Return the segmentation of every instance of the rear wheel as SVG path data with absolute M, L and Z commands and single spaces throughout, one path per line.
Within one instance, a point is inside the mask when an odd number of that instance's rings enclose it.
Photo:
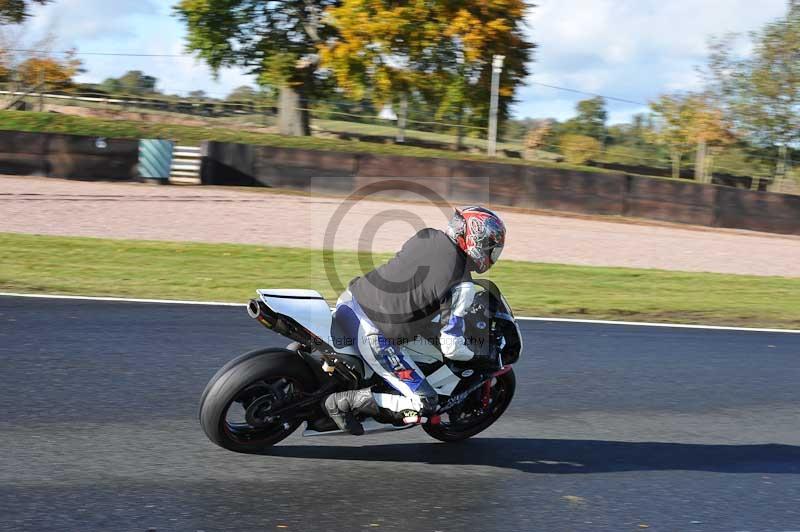
M 291 434 L 302 422 L 303 418 L 283 417 L 271 413 L 299 401 L 318 388 L 315 378 L 303 360 L 294 352 L 282 349 L 266 349 L 241 356 L 227 365 L 211 379 L 202 396 L 200 408 L 200 421 L 204 431 L 210 440 L 221 447 L 237 452 L 254 453 L 279 442 Z
M 505 374 L 492 378 L 487 395 L 483 387 L 475 391 L 462 403 L 444 414 L 439 424 L 426 424 L 422 425 L 423 430 L 435 439 L 446 442 L 456 442 L 475 436 L 486 429 L 502 416 L 513 398 L 515 387 L 515 376 L 512 369 Z

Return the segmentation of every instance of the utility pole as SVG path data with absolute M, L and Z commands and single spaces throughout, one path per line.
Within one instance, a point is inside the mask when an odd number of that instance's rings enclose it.
M 39 87 L 38 86 L 39 98 L 39 112 L 44 112 L 44 101 L 45 81 L 45 77 L 44 64 L 40 65 L 39 79 L 38 83 Z
M 400 112 L 397 118 L 398 131 L 396 137 L 396 143 L 404 143 L 405 139 L 405 131 L 407 118 L 408 102 L 407 94 L 403 92 L 401 97 L 400 104 Z
M 501 55 L 494 55 L 492 62 L 492 70 L 491 87 L 490 104 L 489 127 L 488 135 L 487 152 L 489 156 L 496 156 L 497 123 L 498 104 L 499 94 L 499 86 L 500 76 L 505 56 Z

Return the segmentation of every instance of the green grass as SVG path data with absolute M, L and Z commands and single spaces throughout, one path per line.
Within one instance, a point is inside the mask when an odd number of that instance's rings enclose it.
M 327 279 L 320 251 L 239 245 L 130 241 L 12 234 L 0 233 L 0 290 L 5 291 L 229 301 L 247 301 L 259 287 L 314 288 L 333 301 L 338 293 Z M 503 261 L 489 275 L 502 289 L 518 314 L 531 315 L 792 328 L 800 328 L 800 279 L 616 268 L 583 267 Z M 359 260 L 370 258 L 347 252 L 335 252 L 336 271 L 344 285 L 359 272 Z M 374 258 L 379 261 L 387 257 L 382 255 Z
M 453 151 L 387 144 L 309 137 L 295 137 L 244 130 L 237 128 L 180 125 L 165 123 L 90 118 L 59 114 L 22 111 L 0 111 L 0 130 L 59 133 L 117 138 L 158 138 L 174 140 L 181 143 L 196 144 L 208 140 L 317 150 L 381 154 L 390 155 L 486 161 L 542 167 L 585 171 L 599 173 L 612 173 L 607 170 L 584 166 L 506 158 L 491 158 L 487 156 Z

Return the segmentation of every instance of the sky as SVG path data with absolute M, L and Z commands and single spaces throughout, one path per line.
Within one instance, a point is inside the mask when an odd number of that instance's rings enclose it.
M 554 118 L 562 120 L 573 116 L 576 102 L 586 96 L 541 86 L 536 83 L 553 85 L 645 103 L 665 92 L 691 90 L 700 86 L 696 68 L 705 62 L 710 36 L 754 30 L 785 13 L 787 0 L 671 0 L 537 0 L 527 20 L 528 32 L 538 46 L 527 84 L 518 91 L 519 102 L 513 108 L 514 117 Z M 159 78 L 158 87 L 165 92 L 183 94 L 193 90 L 203 90 L 210 95 L 222 97 L 238 86 L 253 83 L 252 77 L 237 69 L 222 70 L 216 80 L 207 67 L 183 51 L 185 31 L 182 23 L 172 15 L 171 0 L 55 0 L 51 5 L 34 7 L 32 18 L 18 34 L 25 36 L 17 39 L 20 47 L 34 46 L 37 40 L 50 33 L 57 37 L 53 49 L 77 48 L 79 52 L 178 54 L 183 57 L 167 58 L 142 58 L 82 56 L 87 72 L 78 79 L 85 82 L 97 82 L 136 69 Z M 613 102 L 608 103 L 610 123 L 628 121 L 632 115 L 645 110 L 643 105 Z

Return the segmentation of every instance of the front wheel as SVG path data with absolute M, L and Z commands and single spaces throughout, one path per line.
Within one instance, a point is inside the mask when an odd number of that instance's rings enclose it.
M 208 384 L 202 396 L 199 415 L 202 428 L 212 442 L 231 451 L 246 453 L 256 453 L 286 438 L 302 423 L 302 419 L 272 416 L 270 412 L 290 406 L 317 389 L 316 380 L 307 365 L 296 353 L 283 349 L 266 349 L 243 355 L 226 365 Z
M 440 423 L 435 425 L 429 424 L 422 425 L 423 430 L 435 439 L 446 442 L 454 442 L 461 441 L 476 435 L 485 430 L 501 417 L 509 405 L 513 397 L 515 389 L 515 376 L 512 370 L 491 380 L 488 396 L 486 397 L 483 386 L 471 394 L 466 400 L 443 415 Z

